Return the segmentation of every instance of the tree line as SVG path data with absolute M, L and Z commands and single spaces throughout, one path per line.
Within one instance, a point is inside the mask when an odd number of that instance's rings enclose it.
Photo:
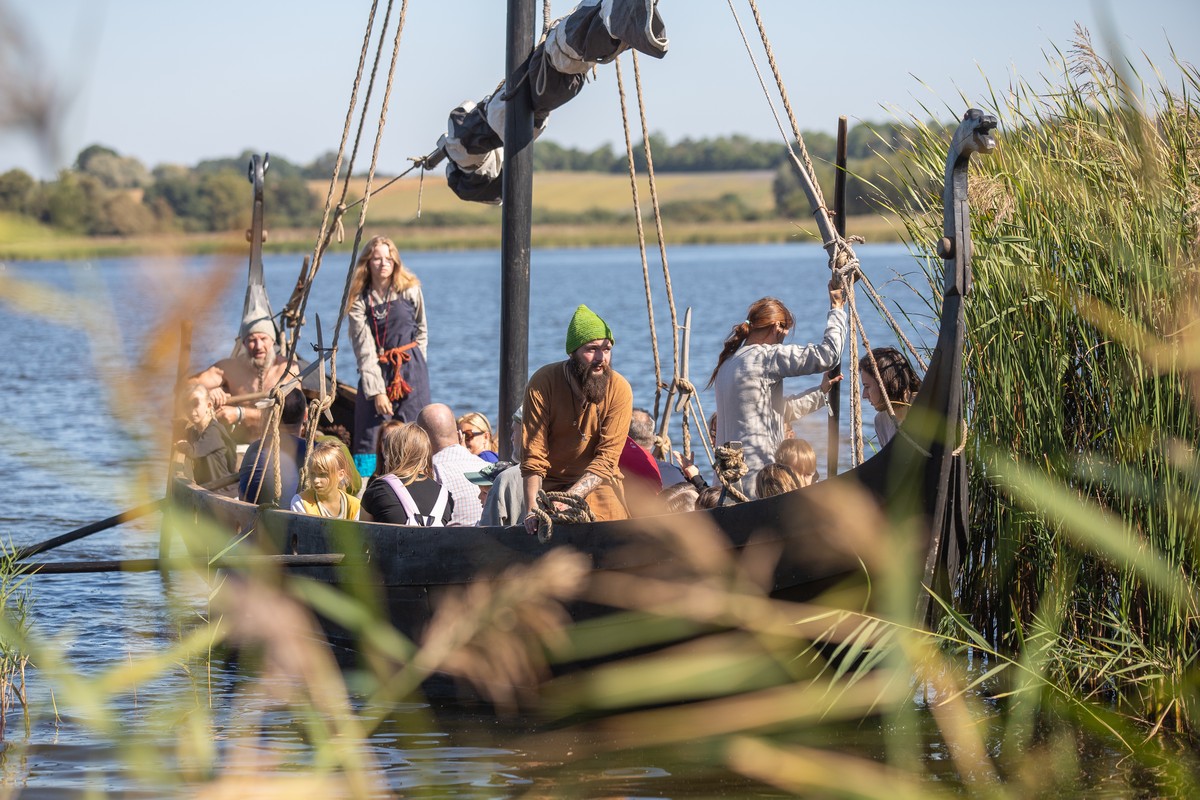
M 19 168 L 0 174 L 0 211 L 22 215 L 72 234 L 125 236 L 163 232 L 214 232 L 245 228 L 249 214 L 246 170 L 251 154 L 203 161 L 191 167 L 167 164 L 148 169 L 138 160 L 97 143 L 81 151 L 74 164 L 49 181 L 39 181 Z M 739 135 L 671 142 L 659 134 L 651 134 L 650 144 L 656 172 L 774 171 L 775 213 L 789 218 L 810 213 L 787 148 L 780 142 L 761 142 Z M 848 130 L 847 209 L 849 214 L 871 213 L 905 204 L 913 188 L 899 154 L 913 148 L 915 129 L 904 125 L 863 123 Z M 335 156 L 331 151 L 302 166 L 272 155 L 266 189 L 266 224 L 274 228 L 309 227 L 318 222 L 319 198 L 309 189 L 308 180 L 327 180 L 332 173 Z M 541 139 L 534 149 L 534 169 L 623 173 L 628 170 L 626 156 L 607 144 L 593 150 L 566 147 Z M 831 193 L 834 178 L 835 138 L 826 132 L 805 132 L 804 139 L 822 188 Z M 741 219 L 743 206 L 733 200 L 707 212 L 731 220 Z M 639 142 L 634 149 L 635 169 L 646 172 L 645 147 Z

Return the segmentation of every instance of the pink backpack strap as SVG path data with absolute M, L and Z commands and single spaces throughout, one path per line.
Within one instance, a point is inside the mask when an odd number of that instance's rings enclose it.
M 411 494 L 396 475 L 388 473 L 380 478 L 387 483 L 397 497 L 407 515 L 406 525 L 419 525 L 419 510 Z

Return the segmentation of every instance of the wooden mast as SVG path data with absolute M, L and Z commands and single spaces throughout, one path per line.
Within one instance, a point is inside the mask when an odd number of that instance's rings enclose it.
M 508 0 L 505 84 L 507 95 L 505 114 L 501 259 L 501 312 L 499 394 L 497 429 L 500 434 L 500 457 L 510 457 L 512 415 L 522 402 L 528 375 L 528 331 L 531 234 L 533 117 L 531 95 L 527 83 L 513 90 L 513 78 L 531 53 L 534 45 L 535 6 L 533 0 Z
M 837 129 L 834 202 L 834 222 L 838 235 L 842 237 L 846 236 L 846 201 L 847 137 L 847 117 L 839 116 Z M 841 382 L 834 382 L 830 388 L 828 402 L 831 411 L 827 425 L 828 437 L 826 478 L 831 478 L 838 474 L 840 442 L 840 412 Z M 835 378 L 842 374 L 841 355 L 838 363 L 828 372 L 829 378 Z M 853 378 L 857 370 L 857 365 L 851 365 L 850 373 Z

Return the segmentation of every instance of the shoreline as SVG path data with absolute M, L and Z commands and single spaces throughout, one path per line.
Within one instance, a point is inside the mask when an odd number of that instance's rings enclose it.
M 94 237 L 58 234 L 42 229 L 29 238 L 0 237 L 0 261 L 68 261 L 138 256 L 244 255 L 248 249 L 246 235 L 240 232 L 147 235 L 130 237 Z M 819 244 L 815 222 L 775 219 L 750 222 L 671 223 L 664 228 L 666 246 L 705 244 L 765 244 L 795 242 Z M 384 234 L 394 239 L 401 250 L 420 251 L 500 249 L 500 226 L 490 223 L 448 226 L 391 223 L 383 220 L 370 226 L 366 235 Z M 532 247 L 541 248 L 637 246 L 637 229 L 630 223 L 615 224 L 535 224 L 532 228 Z M 873 215 L 847 218 L 848 232 L 865 236 L 869 243 L 902 242 L 903 225 L 895 218 Z M 316 229 L 286 229 L 267 232 L 264 253 L 310 253 L 314 246 Z M 329 252 L 349 252 L 355 232 L 347 229 L 345 242 L 331 244 Z M 653 222 L 644 225 L 647 249 L 657 248 Z

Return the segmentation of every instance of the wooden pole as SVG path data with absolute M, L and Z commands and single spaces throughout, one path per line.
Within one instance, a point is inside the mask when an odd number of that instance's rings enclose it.
M 211 562 L 206 559 L 189 558 L 171 559 L 134 559 L 67 562 L 29 562 L 16 565 L 26 574 L 45 575 L 119 572 L 138 572 L 165 571 L 183 569 L 252 569 L 268 566 L 293 568 L 331 566 L 340 565 L 345 558 L 344 553 L 326 554 L 263 555 L 253 556 L 228 556 Z
M 846 233 L 846 197 L 847 139 L 847 116 L 839 116 L 837 131 L 836 158 L 834 193 L 834 220 L 838 235 L 844 237 Z M 829 404 L 831 412 L 828 422 L 827 478 L 831 478 L 838 474 L 840 450 L 840 406 L 841 382 L 836 382 L 831 385 L 829 396 Z M 842 373 L 842 365 L 839 361 L 827 374 L 833 379 Z
M 109 529 L 121 524 L 150 514 L 164 508 L 167 504 L 168 497 L 164 497 L 154 501 L 148 502 L 102 520 L 80 527 L 54 538 L 18 549 L 14 555 L 14 560 L 20 560 L 61 546 Z M 237 482 L 239 476 L 235 474 L 216 480 L 204 485 L 206 489 L 219 489 Z M 162 552 L 162 542 L 160 538 L 160 555 Z M 166 559 L 169 553 L 160 557 Z
M 533 117 L 530 83 L 532 76 L 518 87 L 514 87 L 514 77 L 528 58 L 534 46 L 535 9 L 533 0 L 508 0 L 508 19 L 504 92 L 508 92 L 505 112 L 501 262 L 501 310 L 499 395 L 497 428 L 500 433 L 500 457 L 510 457 L 512 416 L 523 401 L 528 374 L 528 331 L 531 234 Z

